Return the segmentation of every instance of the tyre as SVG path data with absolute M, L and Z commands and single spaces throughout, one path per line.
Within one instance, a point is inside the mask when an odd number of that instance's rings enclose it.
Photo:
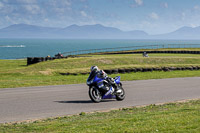
M 125 70 L 123 69 L 118 69 L 118 72 L 121 73 L 125 73 Z
M 89 96 L 92 101 L 96 103 L 99 103 L 101 100 L 102 96 L 99 90 L 97 88 L 96 90 L 94 86 L 93 86 L 89 88 Z
M 121 84 L 118 86 L 120 90 L 121 88 L 122 92 L 120 94 L 116 94 L 116 100 L 120 101 L 124 100 L 125 96 L 125 92 L 122 86 L 122 84 Z

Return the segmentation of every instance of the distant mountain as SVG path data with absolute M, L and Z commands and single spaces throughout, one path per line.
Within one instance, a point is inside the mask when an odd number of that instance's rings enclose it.
M 145 39 L 149 37 L 149 36 L 146 32 L 139 30 L 132 30 L 134 31 L 130 31 L 124 32 L 127 34 L 125 35 L 130 37 L 129 38 L 133 37 L 137 39 Z
M 60 34 L 65 35 L 65 37 L 70 38 L 88 38 L 86 39 L 93 38 L 112 38 L 121 37 L 119 36 L 123 34 L 123 32 L 122 31 L 116 28 L 109 27 L 105 27 L 99 24 L 95 24 L 97 25 L 83 25 L 85 26 L 72 25 L 63 29 L 59 30 Z
M 59 30 L 59 28 L 42 27 L 33 25 L 21 24 L 14 24 L 16 25 L 12 25 L 2 29 L 0 29 L 0 38 L 43 38 L 52 37 L 53 33 Z
M 32 25 L 22 24 L 15 24 L 2 29 L 0 29 L 0 38 L 57 38 L 76 39 L 141 39 L 148 35 L 146 32 L 142 31 L 138 31 L 138 30 L 126 32 L 120 30 L 116 28 L 110 27 L 106 27 L 102 25 L 98 24 L 94 25 L 83 25 L 85 26 L 72 25 L 65 28 L 60 28 L 44 27 Z
M 186 27 L 182 27 L 177 30 L 173 32 L 164 34 L 151 36 L 151 38 L 162 39 L 182 39 L 187 40 L 191 39 L 191 40 L 195 39 L 199 40 L 200 38 L 200 27 L 194 27 L 196 28 L 188 27 L 184 26 Z
M 200 39 L 200 27 L 194 27 L 196 28 L 188 27 L 183 27 L 173 32 L 164 34 L 156 35 L 148 35 L 146 32 L 138 30 L 128 31 L 123 31 L 119 29 L 111 27 L 107 27 L 99 24 L 91 25 L 86 25 L 80 26 L 76 25 L 72 25 L 65 28 L 44 27 L 32 25 L 22 24 L 15 24 L 2 29 L 0 29 L 0 38 L 54 38 L 75 39 Z

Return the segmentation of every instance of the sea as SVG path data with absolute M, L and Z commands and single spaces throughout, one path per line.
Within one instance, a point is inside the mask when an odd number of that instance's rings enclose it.
M 74 51 L 84 50 L 95 49 L 114 48 L 123 47 L 128 47 L 152 45 L 167 45 L 188 44 L 186 45 L 200 44 L 200 40 L 126 40 L 114 39 L 116 40 L 108 39 L 105 40 L 101 39 L 95 39 L 91 40 L 83 39 L 0 39 L 0 59 L 23 59 L 29 57 L 44 57 L 48 56 L 48 55 L 52 57 L 56 54 L 60 52 L 63 53 Z

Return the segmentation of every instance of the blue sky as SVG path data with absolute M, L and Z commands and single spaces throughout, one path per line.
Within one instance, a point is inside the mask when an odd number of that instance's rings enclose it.
M 105 26 L 109 26 L 118 28 L 125 31 L 136 30 L 142 30 L 150 34 L 158 34 L 170 32 L 175 30 L 183 26 L 187 26 L 194 27 L 200 26 L 200 0 L 0 0 L 0 28 L 8 26 L 12 24 L 17 24 L 22 23 L 42 26 L 55 27 L 66 27 L 73 24 L 82 25 L 101 24 Z

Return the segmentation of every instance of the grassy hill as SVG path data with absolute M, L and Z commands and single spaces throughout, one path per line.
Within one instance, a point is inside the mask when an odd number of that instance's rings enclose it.
M 88 75 L 66 76 L 61 75 L 60 73 L 76 73 L 89 72 L 91 66 L 96 65 L 101 69 L 108 69 L 131 68 L 157 67 L 155 68 L 171 66 L 173 67 L 194 66 L 200 66 L 200 54 L 149 54 L 150 58 L 145 58 L 140 54 L 116 54 L 114 55 L 88 55 L 84 57 L 61 59 L 39 63 L 28 66 L 26 64 L 26 60 L 0 60 L 0 88 L 15 87 L 32 86 L 51 85 L 68 84 L 81 83 L 85 83 Z M 200 76 L 200 71 L 187 71 L 179 72 L 176 71 L 172 72 L 155 72 L 139 73 L 119 74 L 122 76 L 122 80 L 131 80 L 159 78 L 179 77 L 196 76 Z M 111 76 L 116 76 L 115 74 Z

